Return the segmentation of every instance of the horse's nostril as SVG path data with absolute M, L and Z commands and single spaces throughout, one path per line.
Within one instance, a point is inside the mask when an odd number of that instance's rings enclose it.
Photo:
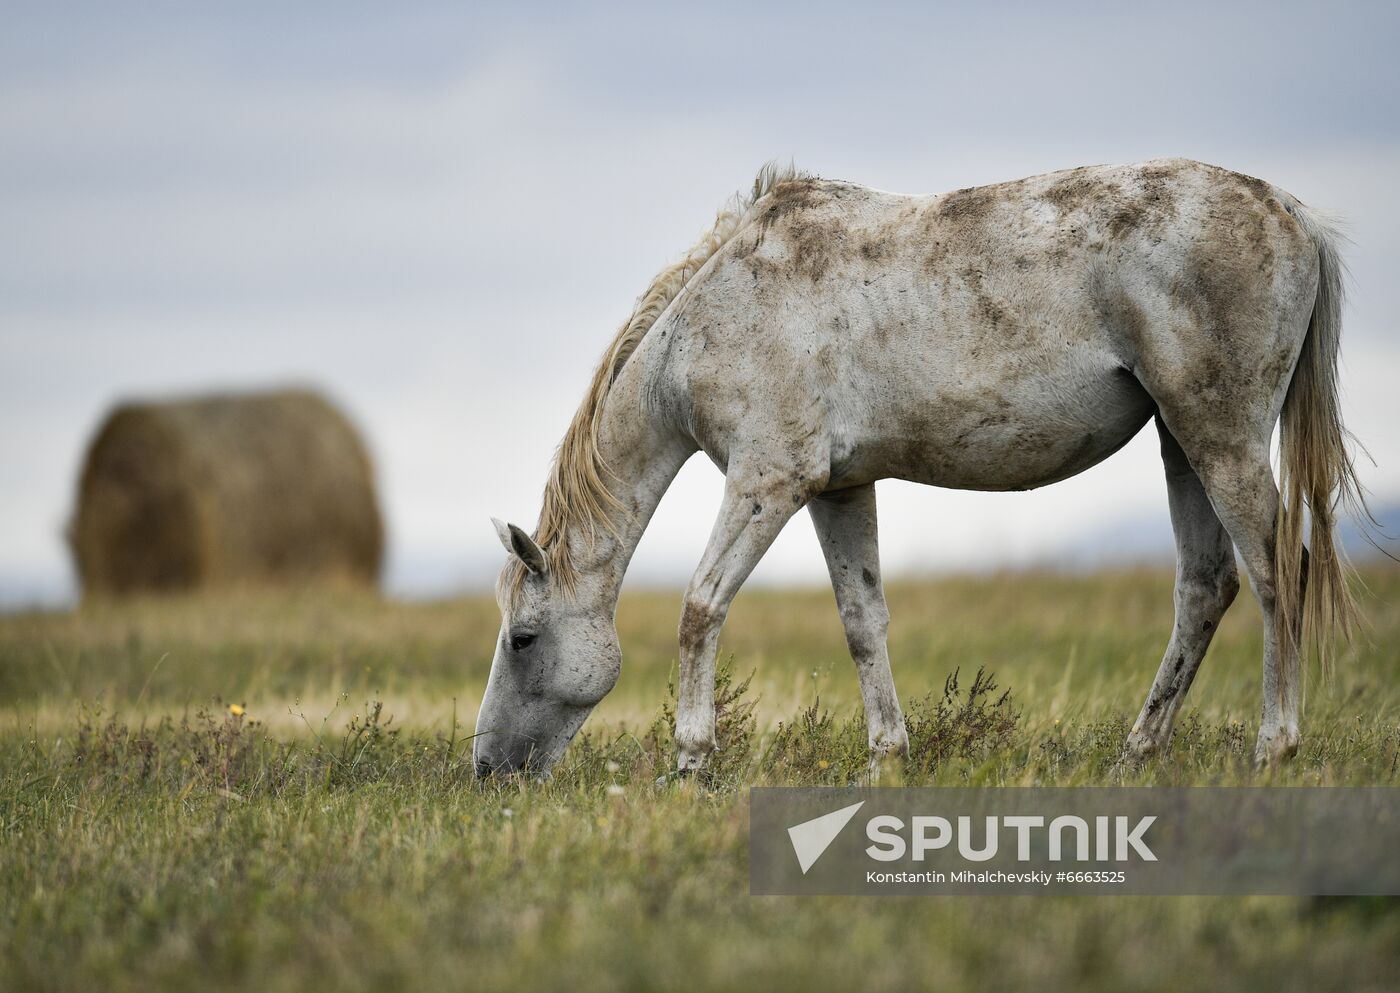
M 494 772 L 494 768 L 491 763 L 483 759 L 480 759 L 475 762 L 475 772 L 478 778 L 487 778 Z

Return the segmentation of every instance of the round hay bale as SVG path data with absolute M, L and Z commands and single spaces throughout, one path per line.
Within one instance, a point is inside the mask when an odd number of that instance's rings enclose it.
M 371 583 L 377 580 L 383 552 L 383 530 L 369 457 L 356 431 L 340 412 L 316 393 L 296 390 L 244 395 L 224 395 L 121 405 L 109 415 L 89 448 L 79 484 L 78 501 L 69 536 L 80 579 L 87 593 L 110 593 L 304 581 L 322 576 Z

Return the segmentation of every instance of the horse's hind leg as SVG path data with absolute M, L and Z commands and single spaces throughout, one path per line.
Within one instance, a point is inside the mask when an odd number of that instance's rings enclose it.
M 1255 762 L 1261 764 L 1292 756 L 1299 742 L 1298 717 L 1301 689 L 1301 676 L 1296 637 L 1290 642 L 1278 639 L 1275 572 L 1276 524 L 1280 501 L 1269 461 L 1269 433 L 1264 418 L 1251 424 L 1228 426 L 1200 417 L 1183 416 L 1182 406 L 1159 403 L 1163 419 L 1194 467 L 1212 507 L 1239 552 L 1263 615 L 1263 715 L 1255 753 Z
M 889 615 L 881 585 L 875 492 L 873 483 L 817 497 L 808 506 L 827 564 L 850 652 L 855 663 L 868 726 L 868 738 L 873 769 L 885 755 L 908 753 L 908 736 L 890 668 L 886 639 Z
M 1297 748 L 1301 677 L 1296 636 L 1280 637 L 1279 597 L 1276 592 L 1276 530 L 1281 501 L 1271 468 L 1270 443 L 1308 330 L 1316 292 L 1316 249 L 1303 241 L 1277 241 L 1269 258 L 1249 256 L 1250 246 L 1236 244 L 1238 231 L 1208 224 L 1204 231 L 1219 244 L 1220 256 L 1188 273 L 1175 298 L 1153 301 L 1151 311 L 1159 317 L 1136 338 L 1135 374 L 1157 404 L 1159 416 L 1196 473 L 1213 510 L 1236 547 L 1263 614 L 1263 712 L 1255 758 L 1261 763 L 1290 756 Z M 1273 267 L 1274 278 L 1260 279 L 1255 265 Z
M 1176 540 L 1177 560 L 1174 594 L 1175 622 L 1172 636 L 1153 684 L 1126 744 L 1131 752 L 1141 756 L 1156 752 L 1167 747 L 1176 715 L 1187 693 L 1221 619 L 1238 592 L 1239 585 L 1233 544 L 1210 502 L 1200 480 L 1179 445 L 1159 418 L 1157 423 L 1167 484 L 1170 512 Z
M 1299 741 L 1298 715 L 1301 690 L 1301 674 L 1296 639 L 1293 644 L 1280 643 L 1277 633 L 1277 603 L 1275 579 L 1276 523 L 1280 500 L 1268 459 L 1268 448 L 1263 444 L 1248 457 L 1221 456 L 1202 468 L 1202 479 L 1216 510 L 1239 550 L 1264 618 L 1263 713 L 1255 754 L 1256 763 L 1262 764 L 1294 755 Z

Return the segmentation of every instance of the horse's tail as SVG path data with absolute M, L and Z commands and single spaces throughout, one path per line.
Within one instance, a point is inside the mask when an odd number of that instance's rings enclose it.
M 1335 636 L 1349 637 L 1356 618 L 1356 606 L 1347 582 L 1347 563 L 1334 538 L 1338 505 L 1357 516 L 1369 516 L 1347 444 L 1349 438 L 1339 410 L 1338 367 L 1345 268 L 1338 246 L 1342 237 L 1332 221 L 1285 195 L 1284 199 L 1315 246 L 1319 261 L 1318 285 L 1309 327 L 1285 398 L 1280 423 L 1280 475 L 1281 501 L 1276 527 L 1276 627 L 1281 649 L 1303 652 L 1314 642 L 1325 673 L 1330 672 Z M 1305 512 L 1310 519 L 1310 536 L 1304 547 Z

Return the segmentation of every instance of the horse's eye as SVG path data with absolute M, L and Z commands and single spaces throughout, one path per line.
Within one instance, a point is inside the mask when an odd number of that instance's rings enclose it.
M 510 644 L 512 650 L 519 651 L 526 648 L 535 641 L 536 636 L 533 634 L 518 634 L 511 637 Z

